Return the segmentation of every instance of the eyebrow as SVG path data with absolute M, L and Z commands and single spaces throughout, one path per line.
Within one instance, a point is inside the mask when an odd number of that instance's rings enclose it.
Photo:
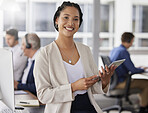
M 68 14 L 63 14 L 69 16 L 71 15 Z M 74 16 L 77 17 L 79 18 L 79 16 Z

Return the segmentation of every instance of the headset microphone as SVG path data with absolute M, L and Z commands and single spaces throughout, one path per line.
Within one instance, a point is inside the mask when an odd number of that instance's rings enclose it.
M 23 52 L 19 55 L 22 56 L 23 56 L 24 52 Z

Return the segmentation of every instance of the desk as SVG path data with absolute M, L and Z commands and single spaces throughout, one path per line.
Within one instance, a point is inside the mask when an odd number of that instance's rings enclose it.
M 15 101 L 18 100 L 38 100 L 36 96 L 31 93 L 27 91 L 24 91 L 28 93 L 27 94 L 23 94 L 15 95 Z M 31 113 L 44 113 L 44 111 L 45 105 L 40 104 L 40 106 L 38 107 L 25 107 L 24 106 L 25 110 L 27 110 Z
M 136 74 L 132 75 L 132 79 L 147 79 L 148 81 L 148 73 L 142 73 L 140 74 Z

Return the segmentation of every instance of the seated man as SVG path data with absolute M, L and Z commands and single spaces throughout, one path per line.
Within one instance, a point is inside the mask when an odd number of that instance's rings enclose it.
M 30 34 L 26 34 L 24 38 L 22 40 L 22 48 L 24 55 L 28 57 L 28 62 L 23 74 L 20 82 L 16 81 L 14 81 L 14 88 L 18 90 L 27 90 L 36 95 L 36 91 L 34 79 L 33 72 L 35 58 L 39 50 L 40 46 L 40 41 L 39 37 L 36 34 L 32 33 L 28 33 Z
M 121 40 L 122 42 L 120 46 L 116 48 L 113 49 L 110 54 L 110 59 L 112 62 L 117 60 L 126 59 L 124 63 L 119 66 L 116 70 L 116 72 L 118 76 L 118 84 L 116 88 L 124 88 L 126 83 L 126 75 L 130 72 L 132 74 L 140 73 L 145 72 L 143 71 L 147 68 L 136 68 L 131 60 L 129 52 L 126 50 L 132 46 L 134 40 L 134 36 L 133 34 L 129 32 L 126 32 L 122 34 Z M 142 90 L 142 92 L 140 94 L 140 109 L 139 113 L 148 113 L 147 108 L 148 110 L 148 80 L 136 79 L 137 80 L 133 80 L 132 79 L 130 88 L 137 88 Z
M 14 80 L 18 81 L 20 80 L 23 73 L 23 71 L 26 65 L 27 61 L 27 57 L 23 55 L 23 52 L 20 45 L 19 44 L 18 39 L 19 39 L 18 35 L 18 31 L 15 29 L 10 29 L 6 31 L 6 34 L 5 39 L 8 46 L 10 47 L 10 51 L 12 51 L 13 55 L 12 53 L 13 57 L 13 68 L 14 76 Z

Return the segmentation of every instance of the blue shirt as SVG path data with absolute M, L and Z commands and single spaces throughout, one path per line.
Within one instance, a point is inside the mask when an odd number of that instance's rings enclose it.
M 144 69 L 138 68 L 136 68 L 131 60 L 130 55 L 126 48 L 122 45 L 121 45 L 118 47 L 113 49 L 110 53 L 110 58 L 111 62 L 118 60 L 125 59 L 126 59 L 124 63 L 119 66 L 116 70 L 116 72 L 118 76 L 118 82 L 123 82 L 126 78 L 126 74 L 127 76 L 128 72 L 131 72 L 131 74 L 141 73 L 144 72 Z

